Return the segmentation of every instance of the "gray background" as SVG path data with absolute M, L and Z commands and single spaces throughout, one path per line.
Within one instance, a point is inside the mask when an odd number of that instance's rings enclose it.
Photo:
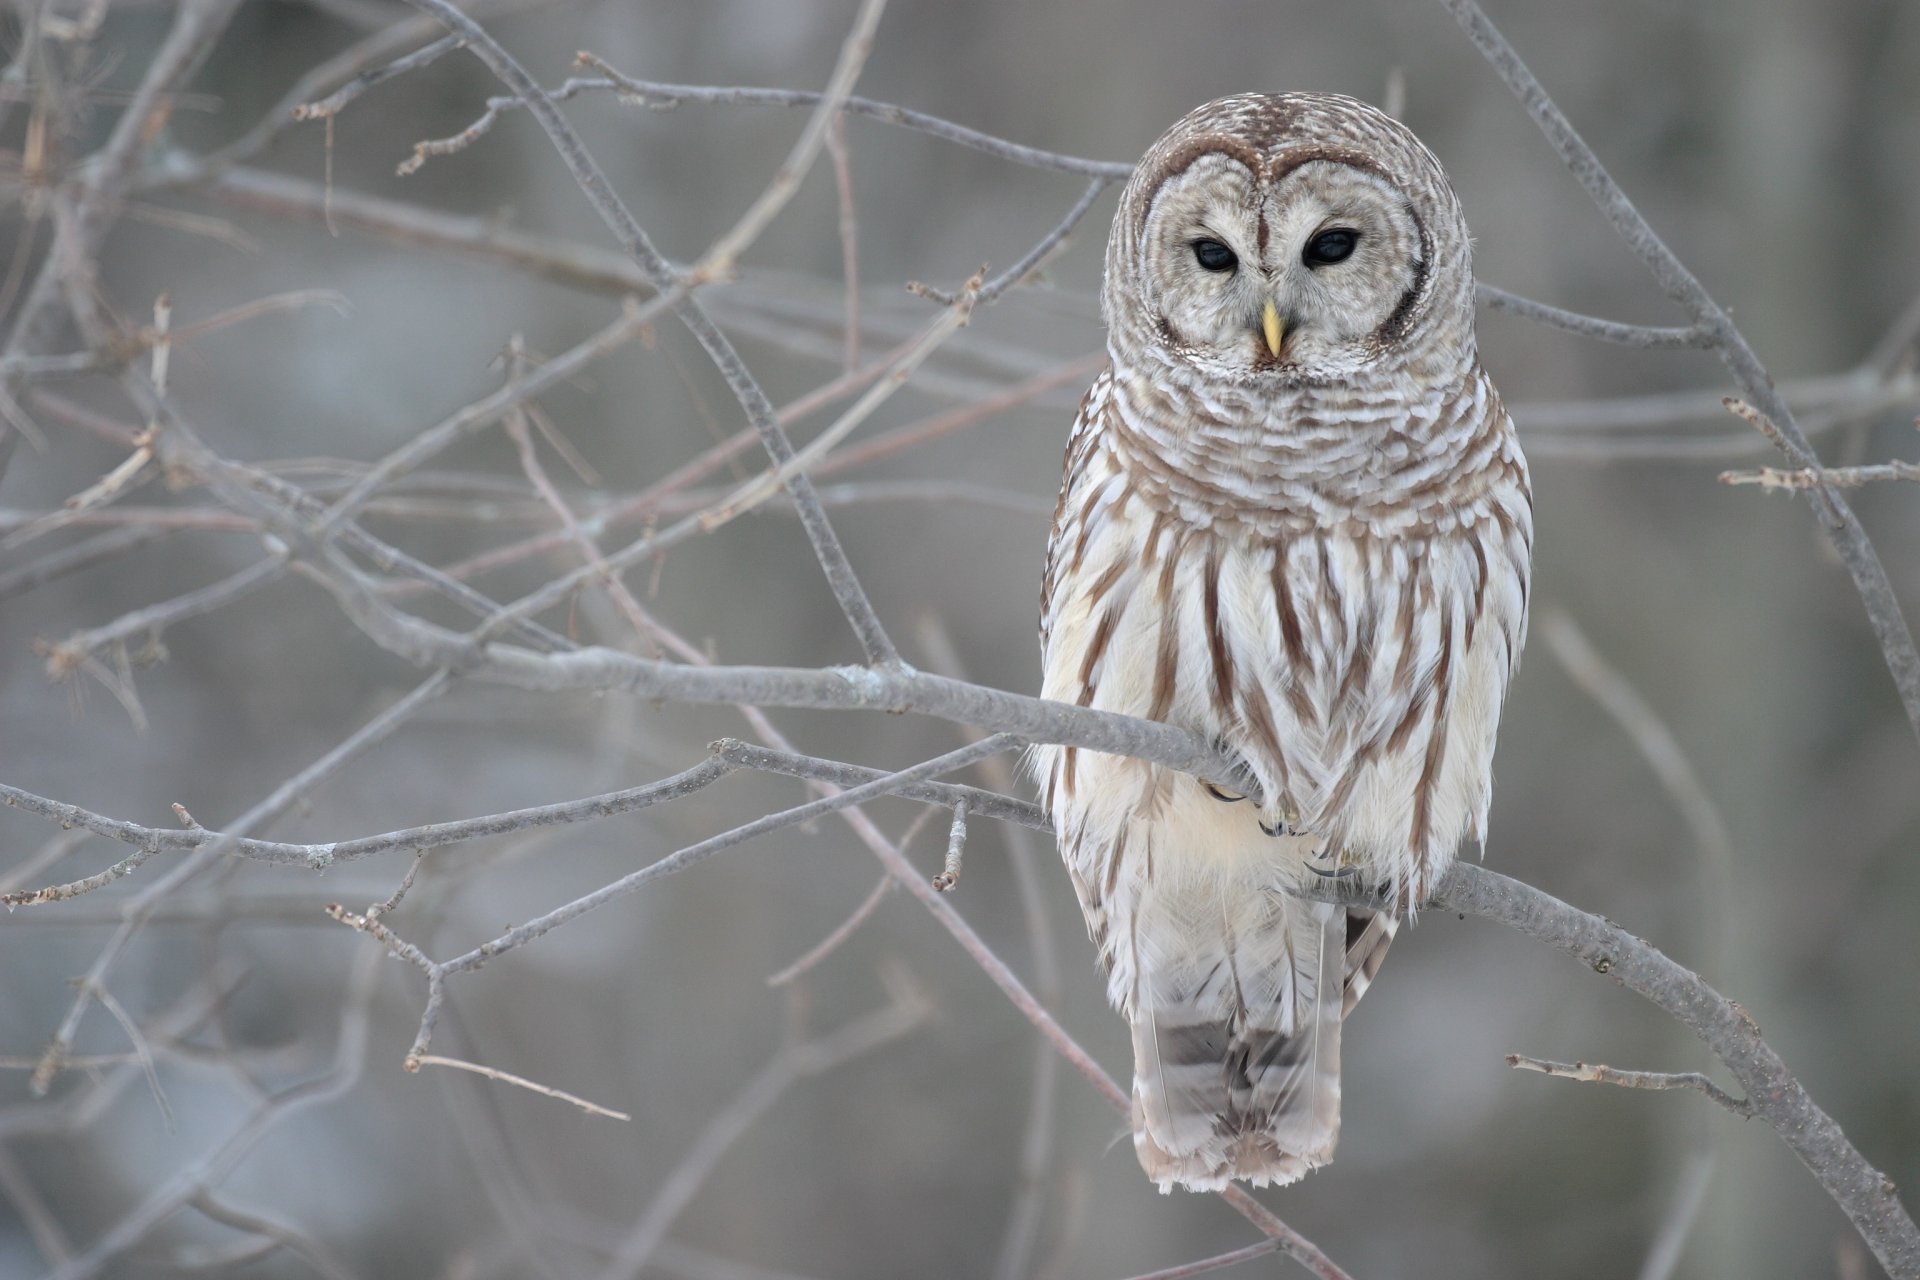
M 1528 407 L 1678 389 L 1731 391 L 1711 355 L 1621 350 L 1488 314 L 1481 346 L 1535 460 L 1538 618 L 1564 610 L 1664 718 L 1732 830 L 1731 889 L 1710 891 L 1696 842 L 1645 760 L 1535 636 L 1502 731 L 1488 864 L 1623 923 L 1743 1002 L 1816 1098 L 1899 1186 L 1920 1186 L 1920 871 L 1916 748 L 1855 596 L 1801 501 L 1714 483 L 1723 466 L 1770 462 L 1724 414 L 1632 437 L 1734 439 L 1727 458 L 1623 457 L 1604 432 L 1552 430 Z M 366 1276 L 586 1275 L 779 1041 L 784 1005 L 762 981 L 843 919 L 878 873 L 842 824 L 766 838 L 589 916 L 453 985 L 459 1024 L 442 1047 L 634 1113 L 622 1126 L 519 1091 L 400 1071 L 424 992 L 414 970 L 381 964 L 368 1073 L 344 1098 L 281 1123 L 226 1182 L 233 1201 L 298 1223 Z M 1405 933 L 1346 1037 L 1345 1133 L 1334 1165 L 1264 1200 L 1358 1277 L 1633 1276 L 1704 1137 L 1718 1156 L 1705 1210 L 1676 1274 L 1689 1277 L 1872 1275 L 1841 1216 L 1773 1135 L 1690 1094 L 1644 1094 L 1509 1072 L 1507 1052 L 1677 1071 L 1710 1061 L 1685 1031 L 1613 983 L 1494 925 L 1433 914 Z M 1920 7 L 1883 0 L 1675 3 L 1497 5 L 1494 16 L 1662 234 L 1725 304 L 1788 387 L 1856 365 L 1920 289 Z M 1482 280 L 1595 314 L 1661 324 L 1680 320 L 1438 4 L 895 0 L 859 89 L 1044 148 L 1125 161 L 1198 101 L 1245 89 L 1325 89 L 1376 100 L 1399 67 L 1409 122 L 1444 160 L 1467 207 Z M 671 1238 L 746 1263 L 809 1276 L 988 1275 L 1001 1246 L 1028 1108 L 1032 1031 L 921 908 L 899 893 L 809 983 L 812 1022 L 829 1028 L 880 1003 L 882 965 L 906 965 L 938 1010 L 920 1032 L 790 1092 L 721 1162 Z M 335 288 L 354 311 L 261 318 L 176 351 L 174 391 L 214 447 L 243 459 L 374 458 L 498 383 L 487 365 L 512 333 L 554 354 L 607 321 L 613 302 L 489 264 L 283 220 L 182 191 L 155 203 L 233 221 L 260 251 L 133 220 L 110 241 L 101 288 L 136 317 L 164 290 L 182 321 L 284 289 Z M 258 557 L 257 537 L 196 531 L 5 603 L 0 613 L 0 778 L 117 816 L 164 826 L 173 800 L 218 827 L 413 685 L 419 675 L 363 639 L 317 588 L 293 578 L 166 635 L 168 662 L 137 674 L 145 732 L 95 683 L 51 684 L 31 646 L 205 583 Z M 835 511 L 854 563 L 911 662 L 934 665 L 916 629 L 936 619 L 975 680 L 1032 692 L 1038 568 L 1074 387 L 859 474 L 970 481 L 1014 494 L 1009 505 L 869 503 Z M 692 764 L 710 738 L 746 732 L 734 712 L 463 686 L 320 790 L 275 835 L 325 841 L 636 784 Z M 333 1050 L 350 963 L 372 943 L 324 920 L 319 905 L 384 898 L 406 865 L 392 856 L 313 875 L 253 866 L 186 891 L 187 921 L 150 926 L 110 989 L 144 1019 L 216 967 L 241 980 L 221 1023 L 278 1084 L 318 1070 Z M 901 288 L 1012 261 L 1067 209 L 1079 184 L 860 119 L 849 122 L 870 350 L 881 350 L 931 313 Z M 338 121 L 333 177 L 340 186 L 606 245 L 605 232 L 531 120 L 510 117 L 470 150 L 393 177 L 415 140 L 458 132 L 497 86 L 459 54 L 362 97 Z M 820 87 L 854 5 L 794 0 L 637 0 L 553 7 L 490 24 L 548 85 L 580 48 L 661 80 Z M 446 956 L 711 832 L 802 798 L 797 784 L 745 777 L 653 814 L 445 851 L 395 927 Z M 1102 1100 L 1063 1071 L 1035 1270 L 1116 1277 L 1234 1248 L 1257 1236 L 1217 1199 L 1155 1194 Z M 663 250 L 684 261 L 753 200 L 803 123 L 794 111 L 689 105 L 661 115 L 592 97 L 567 109 Z M 771 510 L 668 556 L 649 607 L 723 661 L 821 666 L 859 657 L 791 517 Z M 178 1121 L 171 1133 L 139 1082 L 82 1125 L 5 1146 L 81 1246 L 237 1124 L 247 1102 L 226 1076 L 169 1058 L 159 1069 Z M 667 325 L 544 402 L 617 493 L 640 488 L 740 423 L 731 399 L 685 334 Z M 1110 193 L 1039 287 L 983 312 L 857 439 L 1099 348 L 1095 294 Z M 747 257 L 738 299 L 800 304 L 786 323 L 743 326 L 740 345 L 778 404 L 837 373 L 840 250 L 825 163 Z M 233 138 L 353 30 L 316 10 L 268 2 L 243 7 L 172 129 L 193 150 Z M 100 945 L 119 888 L 0 919 L 0 1055 L 36 1055 Z M 1062 961 L 1058 1016 L 1113 1074 L 1127 1071 L 1125 1027 L 1105 1006 L 1068 885 L 1043 847 L 1044 906 Z M 959 744 L 953 726 L 901 717 L 792 712 L 774 718 L 811 753 L 897 767 Z M 1034 963 L 1000 829 L 979 821 L 956 906 L 1023 975 Z M 62 428 L 45 455 L 23 449 L 0 484 L 0 508 L 50 508 L 119 461 L 113 446 Z M 1920 599 L 1913 494 L 1883 486 L 1857 500 L 1904 599 Z M 527 524 L 376 521 L 373 528 L 436 563 L 525 534 Z M 1829 463 L 1912 455 L 1913 399 L 1818 437 Z M 467 1139 L 493 1107 L 540 1226 L 504 1221 L 482 1187 L 500 1161 Z M 169 15 L 148 5 L 109 18 L 107 87 L 130 86 Z M 235 1238 L 186 1213 L 109 1269 L 115 1275 L 173 1275 L 159 1260 Z M 445 472 L 518 479 L 512 450 L 494 430 L 440 460 Z M 317 180 L 323 134 L 290 128 L 258 164 Z M 36 1275 L 47 1265 L 0 1196 L 0 1274 Z M 0 874 L 41 847 L 44 823 L 0 816 Z M 564 567 L 558 559 L 478 583 L 507 599 Z M 96 840 L 50 874 L 77 878 L 122 855 Z M 622 639 L 605 608 L 584 605 L 570 623 L 586 638 Z M 24 1071 L 0 1072 L 0 1117 L 27 1114 Z M 119 1052 L 125 1037 L 96 1009 L 80 1048 Z M 236 1274 L 309 1274 L 283 1253 Z M 110 385 L 66 389 L 126 418 Z M 897 800 L 872 811 L 896 835 L 915 811 Z M 909 850 L 937 870 L 938 821 Z M 200 504 L 152 485 L 130 502 Z

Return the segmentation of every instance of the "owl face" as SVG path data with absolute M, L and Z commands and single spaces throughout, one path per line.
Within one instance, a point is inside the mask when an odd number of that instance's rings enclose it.
M 1257 376 L 1310 379 L 1346 376 L 1378 352 L 1383 329 L 1423 274 L 1426 258 L 1418 222 L 1402 196 L 1377 174 L 1335 161 L 1310 159 L 1271 179 L 1231 153 L 1205 152 L 1161 185 L 1150 205 L 1142 239 L 1145 277 L 1169 348 L 1212 375 L 1240 381 Z
M 1210 104 L 1180 123 L 1148 154 L 1123 200 L 1109 255 L 1107 309 L 1120 346 L 1147 348 L 1155 363 L 1184 366 L 1206 380 L 1280 387 L 1345 381 L 1374 366 L 1404 367 L 1412 353 L 1408 338 L 1471 343 L 1470 279 L 1464 223 L 1437 161 L 1401 125 L 1356 101 L 1325 95 L 1251 95 Z M 1465 323 L 1432 324 L 1437 315 L 1457 322 L 1464 306 Z

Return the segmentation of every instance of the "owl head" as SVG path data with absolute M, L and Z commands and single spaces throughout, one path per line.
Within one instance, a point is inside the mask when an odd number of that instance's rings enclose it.
M 1225 97 L 1189 113 L 1149 150 L 1125 189 L 1110 237 L 1103 302 L 1115 356 L 1253 388 L 1345 382 L 1369 371 L 1438 373 L 1474 358 L 1470 248 L 1462 210 L 1437 160 L 1405 126 L 1362 102 L 1338 95 L 1294 93 Z

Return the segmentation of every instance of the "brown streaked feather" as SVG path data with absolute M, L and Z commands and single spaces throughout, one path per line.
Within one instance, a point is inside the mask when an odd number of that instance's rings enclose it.
M 1409 843 L 1419 859 L 1423 882 L 1427 877 L 1430 849 L 1432 800 L 1438 784 L 1448 742 L 1447 727 L 1448 704 L 1452 689 L 1450 679 L 1453 651 L 1453 629 L 1443 620 L 1441 628 L 1441 646 L 1431 685 L 1433 708 L 1432 721 L 1421 771 L 1415 790 Z

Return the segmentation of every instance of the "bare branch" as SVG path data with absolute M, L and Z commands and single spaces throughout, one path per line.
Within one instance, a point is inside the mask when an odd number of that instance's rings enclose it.
M 569 1103 L 589 1114 L 630 1122 L 631 1117 L 628 1113 L 604 1107 L 573 1094 L 498 1069 L 459 1059 L 433 1054 L 411 1055 L 406 1062 L 408 1071 L 416 1071 L 423 1066 L 441 1066 L 471 1073 Z
M 753 243 L 790 200 L 823 146 L 868 56 L 886 0 L 863 0 L 825 92 L 811 113 L 804 130 L 753 206 L 706 251 L 693 273 L 695 281 L 731 278 L 741 254 Z
M 890 878 L 883 876 L 876 883 L 874 888 L 846 919 L 817 944 L 788 965 L 768 976 L 767 985 L 774 988 L 789 985 L 809 972 L 846 942 L 873 914 L 895 885 Z M 936 811 L 928 808 L 922 812 L 922 818 Z M 908 842 L 904 837 L 899 843 L 904 844 Z
M 958 293 L 950 293 L 924 285 L 912 286 L 914 292 L 947 306 L 954 306 L 972 288 L 977 288 L 976 302 L 989 305 L 1008 289 L 1022 282 L 1063 247 L 1068 238 L 1097 200 L 1112 182 L 1105 177 L 1096 177 L 1091 181 L 1063 219 L 1011 267 L 1004 272 L 976 286 L 971 283 Z
M 1568 954 L 1652 1001 L 1701 1038 L 1743 1088 L 1754 1115 L 1769 1124 L 1846 1214 L 1890 1275 L 1905 1280 L 1920 1275 L 1920 1232 L 1899 1201 L 1894 1184 L 1867 1161 L 1831 1117 L 1818 1106 L 1762 1036 L 1753 1018 L 1690 971 L 1619 927 L 1520 882 L 1467 863 L 1456 863 L 1441 885 L 1432 905 L 1496 920 Z
M 640 1217 L 600 1276 L 602 1280 L 630 1280 L 642 1273 L 672 1225 L 728 1150 L 745 1135 L 796 1082 L 829 1070 L 913 1031 L 925 1021 L 930 1007 L 911 989 L 897 992 L 892 1003 L 817 1039 L 784 1046 L 738 1096 L 712 1117 Z
M 931 885 L 937 892 L 951 892 L 959 882 L 967 833 L 967 801 L 963 798 L 954 807 L 943 871 L 932 878 Z
M 1887 463 L 1835 468 L 1813 468 L 1787 470 L 1765 467 L 1751 470 L 1722 472 L 1718 478 L 1720 483 L 1731 486 L 1756 485 L 1769 492 L 1780 491 L 1791 492 L 1818 489 L 1824 486 L 1851 488 L 1884 481 L 1920 482 L 1920 464 L 1894 460 Z
M 1237 1250 L 1188 1263 L 1136 1275 L 1130 1280 L 1181 1280 L 1234 1266 L 1279 1251 L 1280 1241 L 1270 1238 Z
M 0 905 L 10 909 L 22 906 L 34 906 L 68 900 L 103 887 L 132 873 L 159 851 L 158 847 L 142 847 L 135 853 L 95 875 L 69 882 L 35 890 L 0 893 Z M 12 788 L 6 788 L 2 794 L 10 806 L 16 803 Z M 29 797 L 33 801 L 40 801 L 40 797 Z
M 445 36 L 381 66 L 362 72 L 327 97 L 295 106 L 289 113 L 294 121 L 334 118 L 351 102 L 369 89 L 388 80 L 428 65 L 460 46 L 462 42 L 457 36 Z
M 371 951 L 357 965 L 348 986 L 341 1030 L 331 1065 L 321 1075 L 289 1086 L 260 1100 L 225 1140 L 197 1159 L 185 1164 L 82 1252 L 55 1266 L 47 1280 L 91 1280 L 172 1215 L 218 1186 L 238 1163 L 274 1129 L 309 1108 L 331 1102 L 354 1087 L 363 1066 L 369 1027 L 368 1009 L 376 967 L 371 961 L 379 954 Z
M 662 877 L 678 873 L 719 852 L 774 830 L 802 822 L 899 791 L 903 786 L 964 767 L 1020 745 L 1018 740 L 1004 733 L 826 797 L 766 816 L 697 842 L 495 938 L 439 966 L 447 975 L 473 970 L 498 955 L 522 945 L 591 910 Z
M 1712 335 L 1712 344 L 1749 403 L 1777 426 L 1784 453 L 1799 467 L 1817 467 L 1817 458 L 1777 386 L 1732 320 L 1650 226 L 1474 0 L 1441 0 L 1502 78 L 1609 221 L 1672 298 L 1692 316 L 1696 326 Z M 1821 523 L 1852 576 L 1916 736 L 1920 736 L 1920 655 L 1885 570 L 1866 532 L 1840 493 L 1829 485 L 1816 488 Z
M 171 625 L 218 610 L 277 580 L 286 570 L 285 558 L 271 555 L 227 577 L 207 586 L 141 610 L 137 610 L 99 628 L 77 632 L 62 641 L 41 644 L 50 678 L 64 679 L 85 659 L 102 649 L 143 636 L 156 637 Z
M 1097 178 L 1106 183 L 1123 182 L 1131 175 L 1134 165 L 1096 161 L 1042 150 L 998 138 L 910 108 L 849 95 L 841 108 L 848 114 L 865 117 L 933 136 L 1016 164 Z M 685 103 L 759 105 L 805 108 L 818 107 L 823 94 L 796 90 L 701 86 L 647 81 L 624 75 L 592 54 L 582 54 L 579 60 L 606 75 L 606 81 L 569 81 L 562 91 L 570 96 L 583 90 L 611 90 L 656 109 L 669 108 Z M 501 100 L 490 100 L 491 107 Z
M 152 911 L 172 891 L 201 872 L 250 829 L 271 820 L 344 765 L 388 736 L 446 689 L 451 675 L 444 669 L 432 675 L 317 760 L 291 777 L 237 819 L 225 836 L 208 841 L 124 905 L 117 928 L 99 954 L 80 985 L 78 997 L 57 1030 L 31 1080 L 30 1092 L 42 1097 L 65 1061 L 94 992 L 103 988 L 106 979 Z M 171 835 L 193 836 L 194 832 L 167 832 Z
M 767 397 L 734 348 L 695 297 L 678 291 L 673 273 L 552 100 L 524 68 L 468 16 L 445 0 L 406 0 L 464 37 L 468 47 L 525 103 L 547 134 L 597 212 L 707 353 L 735 395 L 776 467 L 787 468 L 795 452 Z M 861 642 L 868 664 L 891 669 L 900 667 L 898 655 L 867 598 L 804 472 L 788 475 L 786 484 L 831 589 Z M 843 53 L 843 64 L 858 62 Z
M 353 1280 L 353 1273 L 317 1239 L 286 1224 L 262 1215 L 245 1212 L 227 1204 L 208 1190 L 191 1198 L 190 1205 L 208 1218 L 232 1229 L 245 1232 L 298 1255 L 312 1266 L 325 1280 Z
M 1491 308 L 1532 319 L 1554 328 L 1607 342 L 1651 349 L 1704 349 L 1713 347 L 1715 339 L 1712 331 L 1699 325 L 1676 327 L 1661 327 L 1624 324 L 1579 314 L 1536 301 L 1487 284 L 1477 284 L 1477 293 L 1480 301 Z
M 619 317 L 565 353 L 547 361 L 411 439 L 369 470 L 331 507 L 319 532 L 323 535 L 357 513 L 377 490 L 454 444 L 460 438 L 493 423 L 515 407 L 576 375 L 590 363 L 636 339 L 669 303 L 665 297 L 644 305 L 629 301 Z
M 1724 1108 L 1743 1118 L 1753 1115 L 1753 1105 L 1749 1100 L 1735 1097 L 1699 1072 L 1669 1073 L 1615 1069 L 1604 1065 L 1579 1062 L 1568 1064 L 1517 1054 L 1508 1054 L 1505 1061 L 1511 1067 L 1574 1080 L 1610 1084 L 1629 1088 L 1654 1090 L 1687 1089 L 1698 1090 Z
M 230 855 L 273 864 L 319 869 L 399 849 L 427 850 L 486 837 L 615 816 L 684 797 L 732 773 L 737 766 L 717 756 L 659 782 L 562 803 L 528 808 L 457 821 L 419 826 L 352 840 L 320 844 L 278 842 L 197 828 L 184 831 L 143 827 L 56 802 L 10 786 L 0 785 L 0 799 L 8 805 L 142 849 L 124 865 L 70 890 L 68 886 L 10 895 L 0 900 L 14 906 L 67 899 L 123 876 L 157 852 L 215 848 Z

